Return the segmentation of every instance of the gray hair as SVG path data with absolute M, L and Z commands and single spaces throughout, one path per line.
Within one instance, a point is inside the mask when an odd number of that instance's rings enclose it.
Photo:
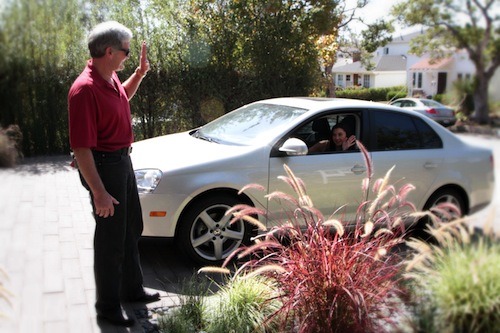
M 122 43 L 130 40 L 133 36 L 131 30 L 116 21 L 107 21 L 97 25 L 93 28 L 88 37 L 88 47 L 92 58 L 99 58 L 105 55 L 106 48 L 111 47 L 118 49 L 122 49 Z

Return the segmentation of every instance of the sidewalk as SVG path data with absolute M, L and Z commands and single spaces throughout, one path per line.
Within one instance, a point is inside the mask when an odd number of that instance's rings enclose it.
M 0 281 L 12 294 L 10 304 L 0 299 L 0 313 L 6 317 L 0 317 L 0 332 L 11 333 L 21 332 L 38 333 L 80 332 L 84 333 L 99 332 L 155 332 L 147 310 L 171 306 L 178 302 L 179 284 L 197 270 L 180 257 L 170 242 L 163 240 L 142 240 L 140 245 L 146 288 L 160 292 L 161 298 L 158 302 L 148 304 L 147 308 L 141 304 L 126 304 L 127 315 L 139 320 L 133 328 L 126 329 L 96 322 L 95 303 L 95 289 L 93 273 L 93 239 L 94 225 L 88 193 L 80 184 L 77 172 L 69 166 L 69 157 L 59 156 L 50 158 L 28 159 L 14 169 L 0 169 L 0 269 L 7 273 L 7 278 L 0 272 Z

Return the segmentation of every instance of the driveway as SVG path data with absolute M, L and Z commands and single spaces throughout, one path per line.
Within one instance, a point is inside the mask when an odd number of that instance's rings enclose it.
M 500 138 L 498 137 L 485 136 L 481 135 L 461 134 L 460 136 L 477 144 L 492 148 L 494 152 L 495 183 L 495 190 L 492 203 L 482 210 L 470 216 L 470 223 L 475 226 L 482 229 L 486 222 L 491 222 L 496 233 L 500 235 Z
M 138 319 L 138 323 L 130 329 L 117 328 L 110 325 L 97 323 L 95 309 L 95 287 L 93 273 L 93 239 L 94 225 L 88 193 L 80 184 L 77 172 L 69 166 L 70 160 L 67 156 L 25 159 L 23 164 L 11 170 L 0 169 L 0 267 L 5 273 L 0 272 L 0 283 L 11 293 L 9 304 L 0 298 L 0 311 L 5 317 L 0 317 L 0 332 L 58 333 L 77 332 L 87 333 L 98 332 L 153 332 L 154 314 L 151 309 L 168 308 L 177 303 L 183 281 L 189 278 L 196 272 L 196 268 L 174 248 L 172 243 L 167 240 L 147 239 L 141 240 L 140 244 L 146 288 L 160 292 L 161 300 L 146 306 L 139 304 L 127 304 L 125 309 L 129 315 Z
M 87 333 L 96 332 L 155 332 L 153 324 L 157 315 L 152 310 L 160 308 L 168 308 L 178 303 L 184 281 L 196 275 L 197 268 L 175 248 L 171 241 L 160 239 L 143 239 L 140 243 L 140 248 L 146 287 L 160 292 L 162 300 L 148 305 L 127 304 L 126 309 L 128 314 L 138 319 L 138 323 L 129 329 L 97 324 L 94 306 L 95 298 L 95 288 L 93 274 L 93 237 L 94 221 L 90 213 L 91 209 L 88 194 L 80 184 L 77 172 L 68 166 L 70 161 L 67 156 L 28 159 L 13 170 L 0 170 L 0 267 L 7 275 L 0 274 L 2 285 L 11 292 L 10 303 L 0 300 L 0 310 L 6 317 L 0 317 L 0 332 L 58 333 L 77 332 Z M 494 207 L 500 207 L 500 138 L 462 135 L 468 139 L 493 148 L 495 156 L 496 191 L 493 203 L 483 210 L 471 216 L 471 223 L 481 228 L 491 213 L 496 231 L 500 233 L 500 214 L 494 211 Z

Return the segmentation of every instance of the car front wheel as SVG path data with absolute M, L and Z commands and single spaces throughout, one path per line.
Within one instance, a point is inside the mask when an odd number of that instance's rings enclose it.
M 251 234 L 249 225 L 242 220 L 238 220 L 230 225 L 233 215 L 226 215 L 226 211 L 235 205 L 242 203 L 238 199 L 230 195 L 220 195 L 202 198 L 189 207 L 187 212 L 180 222 L 179 231 L 177 237 L 178 244 L 185 253 L 195 261 L 200 264 L 211 265 L 219 264 L 223 261 L 234 251 L 240 246 L 249 242 Z

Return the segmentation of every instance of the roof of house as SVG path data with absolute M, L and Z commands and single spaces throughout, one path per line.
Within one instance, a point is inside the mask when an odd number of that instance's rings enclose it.
M 382 56 L 373 57 L 372 61 L 375 66 L 371 71 L 367 71 L 360 61 L 349 64 L 342 66 L 334 67 L 332 71 L 336 73 L 361 73 L 391 71 L 406 71 L 406 58 L 400 55 L 386 55 Z
M 392 40 L 390 44 L 408 43 L 414 38 L 425 33 L 422 31 L 417 31 L 415 32 L 409 33 L 405 35 L 394 35 L 392 36 Z
M 450 58 L 437 59 L 425 58 L 416 63 L 412 66 L 411 65 L 410 70 L 432 70 L 445 68 L 447 66 L 453 61 L 453 58 L 449 57 Z

